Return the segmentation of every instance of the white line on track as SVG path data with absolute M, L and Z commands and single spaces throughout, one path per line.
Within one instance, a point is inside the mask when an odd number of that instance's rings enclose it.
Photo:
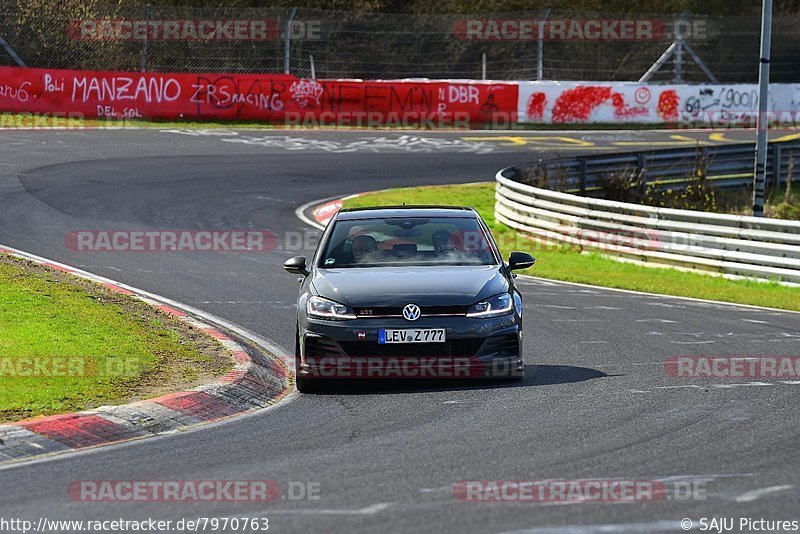
M 312 508 L 284 509 L 267 509 L 257 512 L 238 514 L 229 518 L 240 517 L 265 516 L 273 514 L 306 515 L 374 515 L 392 506 L 395 503 L 378 503 L 359 509 L 316 509 Z
M 712 384 L 711 386 L 715 388 L 723 389 L 727 389 L 741 387 L 750 387 L 767 386 L 771 386 L 776 385 L 772 383 L 760 382 L 748 382 L 746 383 L 741 383 L 719 384 Z
M 787 490 L 793 488 L 793 485 L 780 485 L 776 486 L 772 486 L 758 489 L 747 492 L 736 497 L 735 501 L 740 503 L 753 502 L 768 494 Z
M 331 197 L 306 203 L 300 206 L 295 210 L 295 214 L 302 222 L 319 230 L 324 230 L 325 226 L 310 218 L 305 215 L 305 211 L 314 206 L 335 200 L 341 197 L 336 197 Z
M 420 488 L 418 491 L 421 493 L 432 493 L 445 492 L 449 492 L 453 490 L 453 485 L 451 483 L 450 485 L 428 488 Z
M 519 274 L 518 279 L 534 281 L 546 281 L 553 285 L 565 285 L 589 288 L 601 291 L 622 293 L 637 297 L 648 297 L 661 300 L 667 299 L 694 302 L 699 302 L 713 304 L 740 311 L 754 310 L 760 312 L 772 312 L 779 315 L 788 314 L 800 316 L 800 311 L 788 310 L 737 303 L 673 295 L 669 295 L 617 288 L 597 286 L 575 282 L 551 280 L 529 275 Z
M 507 531 L 502 534 L 584 534 L 609 533 L 613 534 L 622 533 L 629 533 L 670 532 L 681 532 L 681 526 L 679 521 L 669 520 L 664 520 L 646 523 L 626 523 L 604 524 L 582 524 L 554 527 L 534 527 L 527 529 L 512 531 Z

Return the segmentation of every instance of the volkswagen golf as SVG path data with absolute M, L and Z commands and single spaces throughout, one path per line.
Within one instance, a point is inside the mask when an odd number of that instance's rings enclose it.
M 292 257 L 283 264 L 287 271 L 301 276 L 295 341 L 296 383 L 301 392 L 321 391 L 335 378 L 522 378 L 524 369 L 522 354 L 522 299 L 511 272 L 532 267 L 535 258 L 524 252 L 512 252 L 506 264 L 486 225 L 474 208 L 404 206 L 340 210 L 330 221 L 310 262 L 303 256 Z

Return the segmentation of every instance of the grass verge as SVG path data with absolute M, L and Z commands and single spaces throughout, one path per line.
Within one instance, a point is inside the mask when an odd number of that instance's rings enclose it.
M 413 125 L 406 127 L 394 125 L 384 127 L 371 125 L 360 126 L 356 125 L 328 125 L 324 124 L 310 128 L 301 122 L 296 124 L 288 123 L 284 124 L 253 121 L 199 121 L 187 120 L 173 121 L 146 119 L 85 119 L 78 116 L 73 117 L 43 114 L 0 112 L 0 128 L 19 128 L 23 129 L 49 127 L 77 129 L 86 128 L 145 128 L 168 129 L 272 129 L 281 130 L 292 129 L 349 130 L 358 129 L 412 131 L 421 130 Z M 544 124 L 513 124 L 511 129 L 523 131 L 561 131 L 565 129 L 574 130 L 669 130 L 678 129 L 678 125 L 637 123 L 627 124 L 606 123 Z M 502 123 L 493 128 L 491 124 L 482 125 L 474 124 L 468 130 L 464 128 L 440 128 L 433 131 L 507 130 L 510 126 Z
M 139 119 L 86 119 L 77 117 L 24 113 L 0 113 L 0 128 L 18 128 L 22 129 L 39 128 L 57 128 L 78 129 L 91 128 L 95 129 L 112 128 L 139 128 L 172 129 L 258 129 L 283 128 L 283 126 L 260 122 L 244 122 L 240 121 L 224 122 L 207 122 L 187 120 L 183 121 L 166 121 Z
M 668 268 L 644 267 L 612 260 L 595 253 L 585 252 L 571 248 L 559 248 L 540 244 L 496 221 L 494 217 L 494 183 L 401 188 L 371 193 L 345 200 L 343 207 L 350 208 L 383 205 L 419 205 L 440 204 L 472 206 L 482 215 L 506 257 L 513 250 L 529 251 L 536 256 L 536 265 L 524 273 L 546 278 L 609 287 L 770 307 L 800 311 L 800 288 L 786 287 L 773 282 L 763 282 L 752 280 L 729 280 L 718 277 L 675 270 Z
M 0 400 L 0 422 L 73 411 L 142 399 L 195 386 L 222 375 L 232 368 L 232 362 L 221 345 L 190 326 L 133 298 L 113 292 L 91 282 L 0 253 Z

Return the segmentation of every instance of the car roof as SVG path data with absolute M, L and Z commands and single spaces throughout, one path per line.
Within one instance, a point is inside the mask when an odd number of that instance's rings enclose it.
M 369 219 L 415 217 L 468 218 L 479 218 L 477 213 L 472 207 L 450 206 L 435 206 L 427 205 L 419 206 L 406 205 L 402 206 L 385 206 L 358 208 L 347 208 L 340 210 L 335 219 L 342 220 Z

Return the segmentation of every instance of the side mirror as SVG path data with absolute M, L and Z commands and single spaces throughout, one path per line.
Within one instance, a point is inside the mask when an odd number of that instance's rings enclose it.
M 288 272 L 293 274 L 297 274 L 307 276 L 309 272 L 306 267 L 306 256 L 296 256 L 285 261 L 283 265 L 284 269 Z
M 535 262 L 535 258 L 528 253 L 520 252 L 512 252 L 509 257 L 508 266 L 509 270 L 521 270 L 529 268 L 533 266 Z

